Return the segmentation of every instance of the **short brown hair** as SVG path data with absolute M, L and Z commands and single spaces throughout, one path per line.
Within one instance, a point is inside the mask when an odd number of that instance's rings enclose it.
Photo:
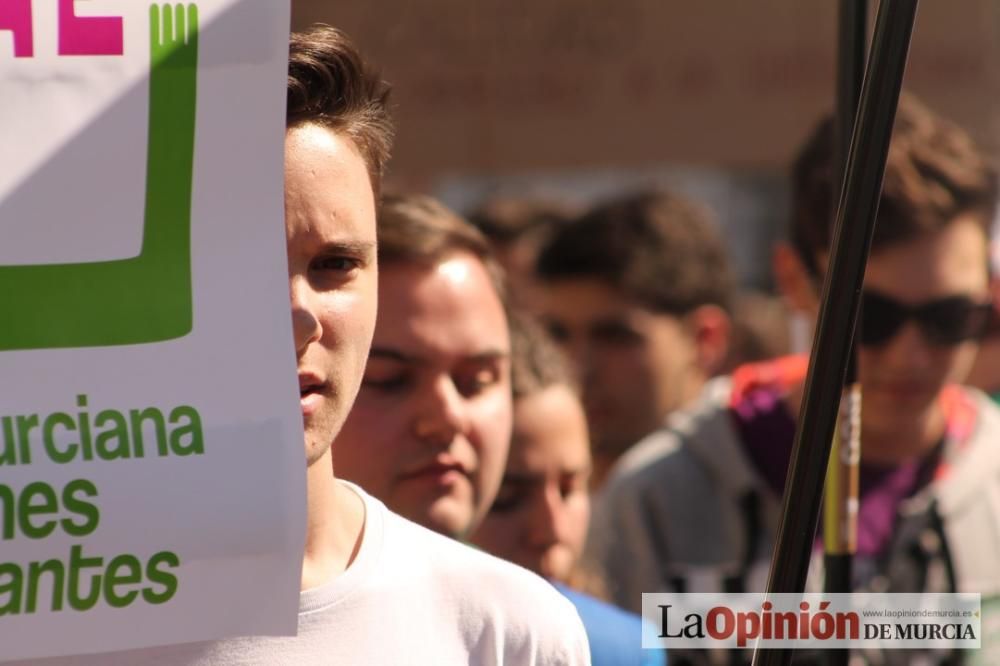
M 530 396 L 556 385 L 566 385 L 574 391 L 578 390 L 577 382 L 568 360 L 540 323 L 535 318 L 523 311 L 514 311 L 510 317 L 511 351 L 511 375 L 513 395 L 515 400 Z
M 495 258 L 489 242 L 483 234 L 467 221 L 432 197 L 421 195 L 386 194 L 382 199 L 377 217 L 378 261 L 380 266 L 390 265 L 394 263 L 414 263 L 432 268 L 454 253 L 463 251 L 472 254 L 482 262 L 502 303 L 507 306 L 507 293 L 503 270 Z
M 291 34 L 287 86 L 287 110 L 286 127 L 291 128 L 306 124 L 315 124 L 342 134 L 351 140 L 364 158 L 376 198 L 380 190 L 382 177 L 390 154 L 393 136 L 393 127 L 388 108 L 390 87 L 364 59 L 342 31 L 326 25 L 316 25 L 305 31 Z
M 702 305 L 713 304 L 728 309 L 734 282 L 725 245 L 707 210 L 678 195 L 662 191 L 647 191 L 618 198 L 599 205 L 555 234 L 541 252 L 537 265 L 538 276 L 546 281 L 574 278 L 593 278 L 603 281 L 649 309 L 674 315 L 683 315 Z
M 872 247 L 873 252 L 906 241 L 921 234 L 941 229 L 961 214 L 972 213 L 978 217 L 988 238 L 998 199 L 997 171 L 966 132 L 956 125 L 936 115 L 911 95 L 904 94 L 900 99 L 887 161 Z M 827 115 L 819 124 L 795 160 L 792 172 L 792 219 L 790 233 L 792 243 L 808 267 L 815 271 L 816 256 L 830 248 L 837 198 L 840 193 L 840 174 L 833 174 L 833 118 Z

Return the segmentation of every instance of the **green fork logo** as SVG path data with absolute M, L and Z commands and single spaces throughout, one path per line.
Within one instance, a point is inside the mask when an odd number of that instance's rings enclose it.
M 193 312 L 191 269 L 191 204 L 198 56 L 198 16 L 195 4 L 150 7 L 150 54 L 148 147 L 143 235 L 140 255 L 120 260 L 72 264 L 47 264 L 0 266 L 0 351 L 141 344 L 180 338 L 192 332 Z

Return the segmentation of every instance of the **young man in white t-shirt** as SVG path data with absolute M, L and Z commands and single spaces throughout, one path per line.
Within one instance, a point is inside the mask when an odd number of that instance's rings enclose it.
M 377 298 L 376 211 L 382 169 L 388 157 L 392 128 L 386 109 L 388 88 L 364 63 L 342 32 L 323 26 L 291 37 L 285 165 L 285 204 L 291 302 L 305 432 L 308 502 L 307 535 L 303 563 L 298 637 L 251 637 L 36 662 L 56 664 L 213 664 L 347 664 L 351 665 L 450 664 L 588 664 L 587 638 L 574 608 L 543 580 L 523 570 L 449 540 L 389 512 L 381 502 L 331 475 L 331 444 L 347 417 L 361 382 L 374 330 Z

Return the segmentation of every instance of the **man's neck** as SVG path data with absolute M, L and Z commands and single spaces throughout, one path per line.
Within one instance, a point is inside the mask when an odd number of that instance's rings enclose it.
M 359 496 L 334 478 L 331 461 L 331 454 L 329 450 L 307 469 L 307 530 L 302 573 L 301 590 L 314 588 L 329 582 L 348 568 L 353 561 L 361 544 L 365 521 L 364 506 Z
M 670 413 L 691 407 L 701 398 L 709 375 L 696 367 L 691 367 L 684 382 L 684 387 L 678 404 L 666 412 L 661 422 L 665 422 Z
M 596 492 L 602 489 L 609 473 L 618 457 L 612 457 L 594 454 L 592 460 L 592 470 L 590 480 L 590 488 L 591 492 Z
M 936 404 L 929 412 L 922 417 L 913 418 L 903 425 L 895 424 L 889 425 L 885 424 L 863 423 L 861 437 L 862 463 L 881 466 L 899 465 L 921 459 L 930 454 L 941 441 L 945 434 L 947 425 L 943 410 Z

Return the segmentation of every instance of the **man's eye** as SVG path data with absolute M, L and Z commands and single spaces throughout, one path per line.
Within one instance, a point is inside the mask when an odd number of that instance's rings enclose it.
M 564 500 L 577 493 L 586 493 L 588 490 L 588 475 L 585 473 L 575 473 L 568 475 L 564 475 L 560 480 L 560 495 Z
M 331 271 L 344 273 L 349 272 L 359 266 L 359 262 L 356 258 L 341 256 L 330 256 L 316 259 L 313 263 L 312 269 L 322 271 Z
M 389 393 L 402 391 L 406 389 L 410 386 L 411 382 L 410 376 L 404 372 L 395 374 L 376 376 L 368 375 L 364 376 L 362 382 L 362 387 Z
M 501 514 L 511 512 L 517 509 L 523 502 L 525 493 L 521 489 L 502 486 L 490 509 L 490 513 Z
M 596 342 L 613 345 L 628 346 L 640 345 L 645 341 L 641 333 L 626 324 L 617 322 L 599 324 L 593 327 L 591 331 L 592 338 Z
M 549 319 L 543 322 L 550 336 L 557 342 L 564 343 L 569 340 L 569 332 L 566 326 L 555 320 Z
M 479 393 L 485 389 L 496 384 L 499 379 L 499 370 L 495 368 L 482 368 L 465 373 L 460 373 L 455 379 L 455 384 L 461 394 L 465 396 L 471 396 Z

